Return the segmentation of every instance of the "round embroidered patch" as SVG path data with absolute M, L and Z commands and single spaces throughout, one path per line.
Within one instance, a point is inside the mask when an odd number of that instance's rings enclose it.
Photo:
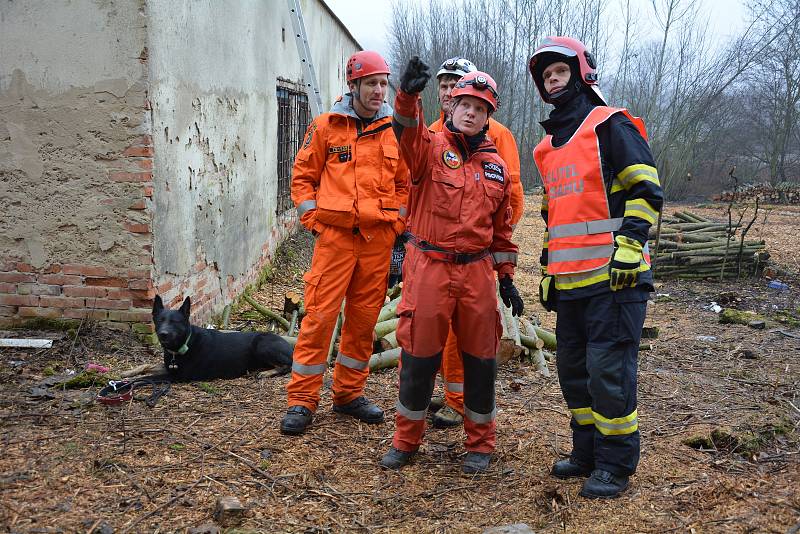
M 455 169 L 459 168 L 462 164 L 460 157 L 456 152 L 450 149 L 446 149 L 442 155 L 443 161 L 450 169 Z

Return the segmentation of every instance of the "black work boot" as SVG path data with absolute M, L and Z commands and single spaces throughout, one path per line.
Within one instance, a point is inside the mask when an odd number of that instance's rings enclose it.
M 370 402 L 365 396 L 361 396 L 345 404 L 333 404 L 333 411 L 354 417 L 366 423 L 373 424 L 382 423 L 384 420 L 384 412 L 378 406 Z
M 312 413 L 308 408 L 298 405 L 289 407 L 286 414 L 281 422 L 280 429 L 283 434 L 296 435 L 303 433 L 311 422 L 312 418 Z
M 488 468 L 491 458 L 491 453 L 485 453 L 469 451 L 462 462 L 462 471 L 466 474 L 476 474 L 485 472 Z
M 628 486 L 628 477 L 615 475 L 607 471 L 599 469 L 592 470 L 591 476 L 584 482 L 580 495 L 587 498 L 602 498 L 609 499 L 618 497 Z
M 386 452 L 380 461 L 381 467 L 388 469 L 398 470 L 409 463 L 415 454 L 415 452 L 402 451 L 393 447 L 391 447 L 387 453 Z
M 568 458 L 554 463 L 551 469 L 551 474 L 558 478 L 564 479 L 576 477 L 587 477 L 592 473 L 593 467 L 579 462 L 571 458 Z

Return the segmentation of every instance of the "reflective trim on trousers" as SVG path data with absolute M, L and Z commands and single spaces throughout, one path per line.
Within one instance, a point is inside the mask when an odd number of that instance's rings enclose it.
M 444 386 L 446 390 L 452 393 L 463 393 L 464 389 L 463 382 L 448 382 L 444 381 Z
M 401 205 L 399 208 L 399 216 L 402 217 L 406 217 L 407 215 L 407 208 L 405 205 Z
M 408 128 L 416 128 L 418 125 L 418 121 L 416 117 L 407 117 L 399 114 L 395 112 L 392 119 L 402 126 Z
M 416 411 L 406 408 L 398 399 L 396 406 L 397 413 L 405 417 L 410 420 L 417 421 L 424 421 L 426 417 L 427 413 L 427 406 L 425 409 Z
M 293 361 L 292 367 L 292 371 L 302 375 L 323 375 L 327 367 L 325 363 L 313 365 L 304 365 Z
M 551 265 L 562 262 L 574 261 L 603 258 L 607 259 L 610 258 L 613 252 L 613 245 L 604 245 L 584 247 L 556 250 L 548 249 L 548 264 Z
M 517 261 L 517 252 L 492 252 L 491 254 L 493 258 L 494 264 L 502 263 L 506 262 L 510 262 L 516 265 Z
M 486 424 L 491 422 L 495 419 L 496 413 L 496 407 L 490 413 L 486 414 L 482 414 L 472 411 L 468 407 L 464 406 L 465 416 L 471 421 L 477 424 Z
M 355 359 L 338 352 L 336 362 L 346 367 L 357 370 L 365 370 L 368 366 L 369 361 L 363 361 Z
M 584 407 L 586 408 L 569 409 L 576 422 L 580 425 L 590 425 L 595 423 L 594 417 L 592 413 L 591 407 Z
M 549 238 L 553 239 L 610 232 L 618 230 L 622 226 L 623 218 L 613 218 L 611 219 L 605 219 L 565 224 L 553 226 L 548 228 Z
M 592 411 L 592 415 L 595 420 L 595 426 L 599 432 L 605 435 L 621 435 L 635 433 L 638 429 L 638 418 L 637 409 L 630 414 L 623 417 L 611 419 L 606 418 L 596 412 Z
M 299 218 L 308 211 L 312 209 L 316 209 L 317 205 L 315 200 L 307 200 L 300 203 L 297 207 L 297 212 Z

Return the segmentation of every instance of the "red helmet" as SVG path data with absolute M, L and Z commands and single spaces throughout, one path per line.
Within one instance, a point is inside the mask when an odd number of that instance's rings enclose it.
M 529 62 L 529 69 L 540 95 L 545 102 L 550 102 L 549 94 L 544 90 L 543 70 L 553 62 L 562 61 L 577 67 L 580 75 L 580 81 L 591 90 L 601 105 L 606 105 L 606 101 L 599 88 L 597 66 L 594 56 L 589 52 L 581 41 L 569 37 L 559 36 L 546 37 L 535 51 Z
M 346 66 L 346 80 L 348 83 L 360 78 L 376 74 L 390 74 L 390 69 L 384 58 L 378 53 L 374 51 L 359 51 L 352 55 L 348 60 Z
M 463 96 L 472 96 L 483 100 L 488 103 L 492 112 L 496 111 L 499 97 L 497 89 L 497 84 L 491 76 L 484 72 L 478 71 L 474 71 L 460 78 L 451 92 L 452 99 Z

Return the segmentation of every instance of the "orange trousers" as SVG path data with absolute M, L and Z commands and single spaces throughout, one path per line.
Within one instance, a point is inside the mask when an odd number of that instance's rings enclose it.
M 433 259 L 410 245 L 404 265 L 405 270 L 403 294 L 398 310 L 397 340 L 401 347 L 400 386 L 393 446 L 402 451 L 416 451 L 421 444 L 426 424 L 426 414 L 433 390 L 436 373 L 442 363 L 442 353 L 451 328 L 458 335 L 464 372 L 464 425 L 467 437 L 465 443 L 466 451 L 493 452 L 495 445 L 495 397 L 496 356 L 502 331 L 495 294 L 495 278 L 491 257 L 467 264 L 454 264 Z
M 357 231 L 326 225 L 316 240 L 310 271 L 303 276 L 306 284 L 304 298 L 306 310 L 294 351 L 291 379 L 287 386 L 288 406 L 304 406 L 314 412 L 318 407 L 323 376 L 327 367 L 326 359 L 331 338 L 342 302 L 346 298 L 340 345 L 333 373 L 333 400 L 335 404 L 345 404 L 362 395 L 369 372 L 368 363 L 373 349 L 373 333 L 377 317 L 384 302 L 391 250 L 396 236 L 389 223 Z

